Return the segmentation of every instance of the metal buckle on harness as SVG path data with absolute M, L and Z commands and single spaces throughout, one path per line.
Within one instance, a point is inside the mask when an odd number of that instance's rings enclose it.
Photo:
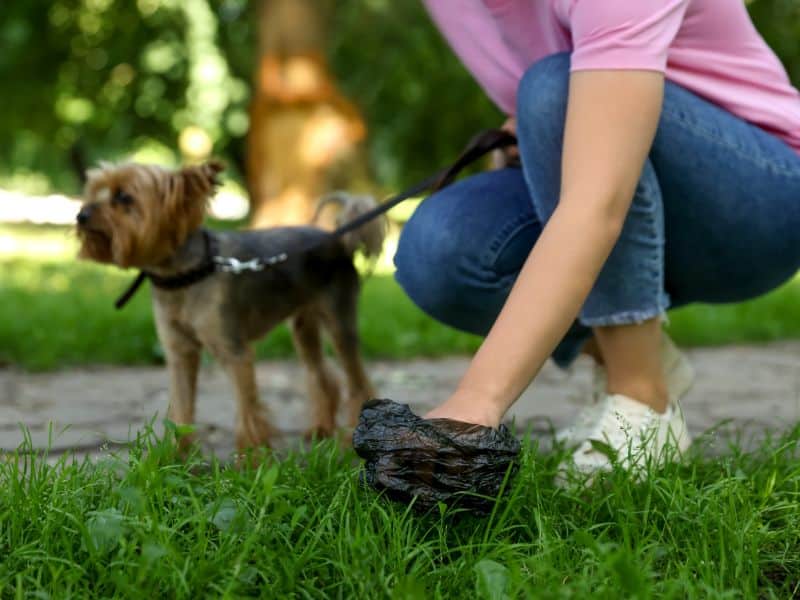
M 261 271 L 265 266 L 260 259 L 256 258 L 246 261 L 241 261 L 233 257 L 226 257 L 214 256 L 214 262 L 224 272 L 229 272 L 235 274 L 239 274 L 245 271 Z
M 285 252 L 266 258 L 255 258 L 245 261 L 241 261 L 234 257 L 225 257 L 217 256 L 213 257 L 214 263 L 224 272 L 228 272 L 234 274 L 240 274 L 246 271 L 256 272 L 261 271 L 265 268 L 285 261 L 289 257 Z

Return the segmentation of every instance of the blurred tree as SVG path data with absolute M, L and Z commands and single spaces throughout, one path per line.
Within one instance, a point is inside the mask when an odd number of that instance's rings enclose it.
M 467 141 L 479 129 L 499 125 L 504 118 L 483 93 L 449 48 L 431 22 L 421 1 L 361 0 L 357 2 L 338 2 L 334 13 L 329 50 L 334 71 L 347 94 L 362 108 L 370 129 L 369 142 L 370 164 L 380 185 L 397 187 L 411 184 L 453 159 Z
M 251 222 L 256 226 L 309 222 L 313 216 L 317 197 L 336 187 L 351 188 L 363 170 L 358 145 L 364 138 L 366 129 L 358 110 L 340 92 L 329 69 L 326 49 L 327 29 L 330 19 L 327 3 L 316 0 L 262 0 L 258 22 L 259 31 L 258 62 L 253 81 L 253 97 L 250 107 L 250 130 L 248 134 L 246 172 L 251 204 Z

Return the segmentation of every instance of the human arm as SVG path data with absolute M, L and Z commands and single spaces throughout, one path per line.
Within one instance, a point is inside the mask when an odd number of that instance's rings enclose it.
M 623 70 L 588 70 L 571 74 L 564 143 L 561 192 L 558 206 L 522 269 L 505 305 L 454 394 L 442 405 L 430 413 L 428 417 L 444 417 L 495 426 L 535 375 L 574 320 L 620 233 L 657 126 L 663 94 L 664 75 L 657 71 Z

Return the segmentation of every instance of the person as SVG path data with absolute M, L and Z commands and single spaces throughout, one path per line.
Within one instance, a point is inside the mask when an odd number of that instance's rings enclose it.
M 592 474 L 610 468 L 614 457 L 630 468 L 629 456 L 662 457 L 688 448 L 689 436 L 679 401 L 692 382 L 692 368 L 661 330 L 668 309 L 696 302 L 735 302 L 759 296 L 793 277 L 800 266 L 800 97 L 779 61 L 755 29 L 741 0 L 425 0 L 429 13 L 443 35 L 492 100 L 509 116 L 506 127 L 516 133 L 521 168 L 508 167 L 471 176 L 437 193 L 420 205 L 404 228 L 395 258 L 396 278 L 413 301 L 430 315 L 456 328 L 486 336 L 455 391 L 427 415 L 495 427 L 549 357 L 565 368 L 583 351 L 595 357 L 597 396 L 559 436 L 575 450 L 564 467 Z M 614 452 L 602 451 L 592 440 L 604 441 Z

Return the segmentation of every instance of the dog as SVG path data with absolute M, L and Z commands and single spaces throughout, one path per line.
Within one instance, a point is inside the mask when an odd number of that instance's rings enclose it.
M 237 450 L 271 445 L 274 431 L 257 391 L 252 343 L 288 319 L 297 353 L 307 372 L 308 392 L 312 403 L 310 435 L 329 436 L 335 432 L 340 396 L 339 382 L 325 361 L 322 333 L 327 331 L 347 379 L 345 406 L 347 426 L 354 427 L 363 402 L 375 396 L 361 360 L 356 316 L 360 282 L 352 257 L 359 247 L 369 257 L 381 253 L 386 221 L 382 216 L 337 239 L 318 226 L 296 226 L 234 232 L 211 232 L 202 227 L 207 205 L 216 189 L 223 166 L 215 161 L 171 170 L 157 166 L 128 163 L 116 166 L 105 164 L 87 171 L 83 202 L 76 222 L 80 258 L 121 267 L 139 269 L 151 279 L 155 325 L 166 356 L 170 378 L 168 418 L 175 423 L 191 425 L 195 418 L 196 381 L 202 348 L 207 350 L 222 366 L 234 384 L 237 410 L 235 431 Z M 339 223 L 346 222 L 376 205 L 371 197 L 337 194 L 322 201 L 340 204 Z M 278 256 L 280 263 L 237 273 L 220 269 L 214 261 L 229 259 L 243 261 Z

